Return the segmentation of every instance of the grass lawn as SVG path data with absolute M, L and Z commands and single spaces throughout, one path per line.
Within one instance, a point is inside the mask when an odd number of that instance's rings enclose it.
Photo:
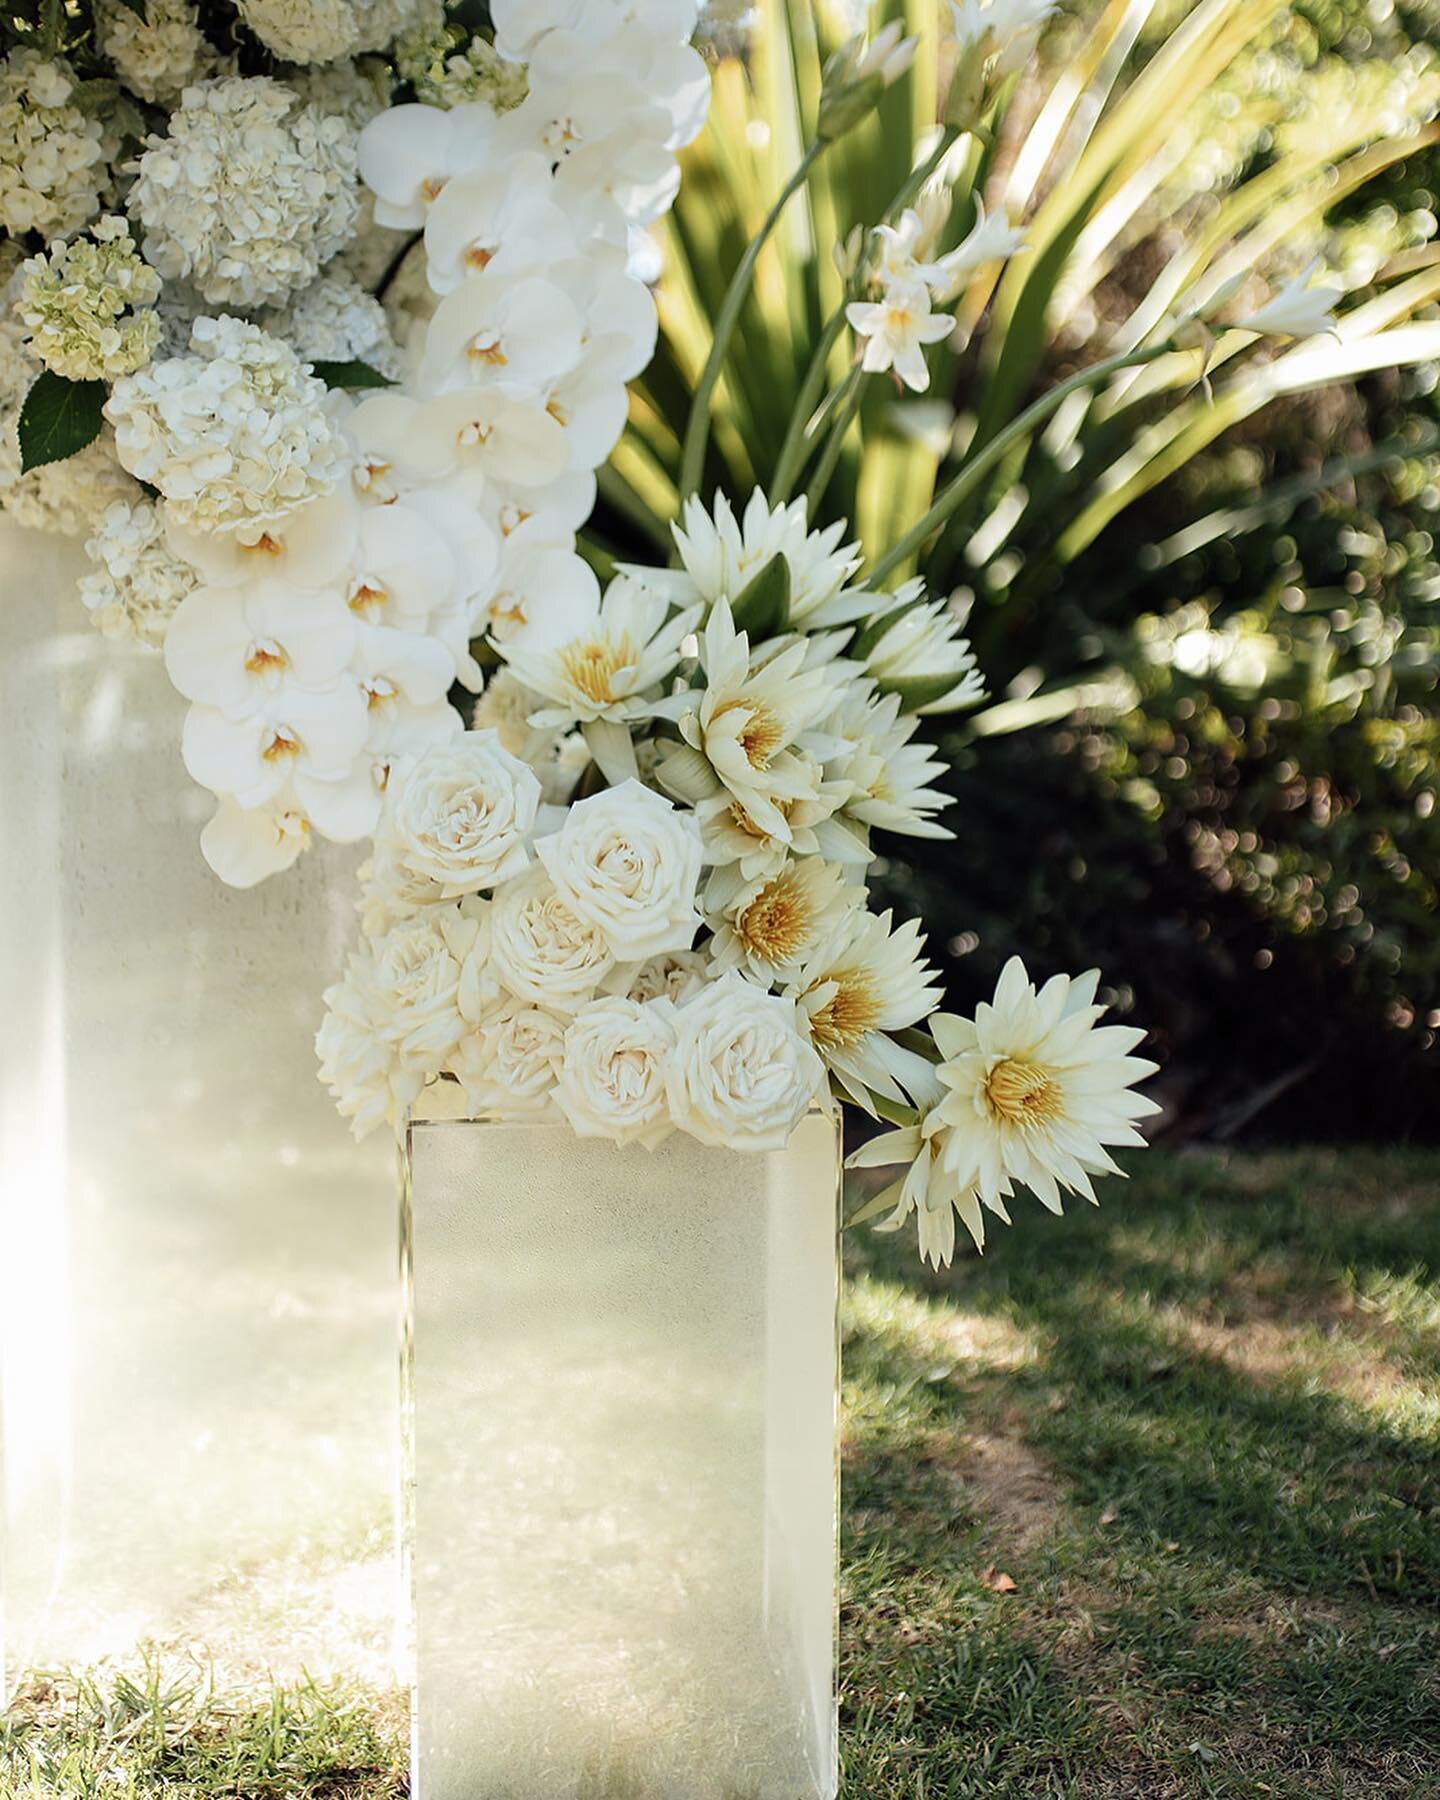
M 916 1267 L 911 1241 L 853 1233 L 846 1324 L 845 1538 L 842 1601 L 842 1724 L 847 1800 L 958 1800 L 965 1796 L 1139 1800 L 1185 1797 L 1440 1797 L 1440 1156 L 1309 1152 L 1261 1157 L 1148 1157 L 1104 1202 L 1055 1222 L 1030 1206 L 987 1254 L 938 1277 Z M 219 1697 L 155 1670 L 35 1685 L 0 1730 L 0 1800 L 130 1800 L 130 1796 L 376 1799 L 402 1794 L 403 1719 L 396 1697 L 333 1689 Z

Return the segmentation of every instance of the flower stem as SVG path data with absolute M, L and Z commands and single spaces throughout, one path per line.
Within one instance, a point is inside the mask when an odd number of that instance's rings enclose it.
M 840 397 L 824 448 L 819 458 L 806 493 L 807 518 L 813 523 L 817 510 L 837 466 L 847 431 L 859 410 L 864 373 L 858 366 L 851 370 L 839 392 Z
M 840 304 L 824 327 L 803 378 L 781 448 L 769 494 L 772 505 L 783 504 L 789 497 L 812 446 L 811 431 L 819 428 L 815 416 L 831 351 L 845 324 L 845 306 L 860 295 L 860 284 L 852 277 L 845 285 Z M 889 203 L 881 223 L 890 223 L 909 204 L 939 167 L 961 133 L 953 127 L 944 130 L 931 154 L 920 167 L 913 171 Z
M 1048 420 L 1072 393 L 1102 384 L 1109 376 L 1127 368 L 1142 366 L 1169 352 L 1174 347 L 1168 340 L 1163 344 L 1113 356 L 1079 371 L 1036 400 L 962 466 L 956 475 L 941 489 L 930 509 L 876 564 L 866 577 L 868 587 L 874 588 L 932 535 L 1000 462 L 1006 452 Z
M 711 347 L 694 394 L 684 440 L 678 496 L 681 504 L 698 489 L 703 476 L 705 455 L 708 444 L 713 394 L 745 301 L 749 293 L 758 259 L 790 199 L 803 185 L 827 144 L 819 138 L 809 144 L 755 237 L 748 246 L 727 288 L 716 322 Z

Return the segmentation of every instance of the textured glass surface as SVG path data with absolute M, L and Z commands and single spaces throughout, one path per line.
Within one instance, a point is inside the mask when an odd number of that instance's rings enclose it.
M 653 1151 L 576 1138 L 567 1128 L 434 1120 L 411 1125 L 407 1238 L 411 1272 L 409 1531 L 415 1624 L 417 1800 L 828 1800 L 837 1790 L 834 1692 L 837 1336 L 837 1123 L 819 1112 L 804 1121 L 783 1153 L 753 1155 L 708 1149 L 677 1133 Z
M 393 1467 L 394 1151 L 381 1141 L 355 1148 L 316 1079 L 312 1044 L 321 988 L 352 930 L 353 856 L 330 850 L 247 894 L 224 889 L 201 861 L 196 835 L 210 808 L 179 762 L 181 707 L 157 654 L 106 641 L 90 627 L 73 585 L 84 560 L 77 546 L 0 526 L 0 723 L 5 773 L 0 803 L 0 1424 L 5 1452 L 0 1556 L 9 1669 L 126 1650 L 141 1636 L 178 1634 L 221 1655 L 324 1666 L 335 1640 L 321 1590 L 369 1534 L 376 1564 L 383 1559 Z M 373 1636 L 389 1637 L 377 1604 Z

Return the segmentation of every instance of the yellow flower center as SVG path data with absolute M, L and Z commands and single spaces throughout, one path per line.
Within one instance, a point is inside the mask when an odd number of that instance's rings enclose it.
M 736 932 L 749 952 L 764 962 L 777 965 L 793 960 L 808 944 L 813 926 L 813 911 L 808 894 L 793 870 L 786 870 L 763 888 L 737 918 Z
M 362 581 L 351 593 L 348 604 L 351 610 L 366 617 L 373 618 L 384 606 L 388 598 L 387 591 L 368 582 Z
M 261 752 L 262 760 L 273 764 L 294 758 L 299 754 L 300 744 L 298 739 L 287 727 L 276 727 Z
M 996 1121 L 1022 1127 L 1053 1122 L 1064 1115 L 1063 1092 L 1051 1072 L 1043 1066 L 1014 1059 L 1005 1059 L 998 1063 L 986 1079 L 981 1090 L 986 1109 Z
M 876 992 L 872 973 L 862 968 L 827 971 L 823 981 L 837 984 L 833 996 L 817 1011 L 811 1015 L 811 1030 L 814 1041 L 822 1047 L 836 1048 L 855 1043 L 876 1027 L 881 1012 L 880 997 Z
M 488 267 L 496 253 L 495 249 L 476 240 L 464 252 L 463 260 L 467 266 L 482 272 Z
M 262 640 L 253 645 L 244 665 L 246 670 L 253 675 L 262 676 L 273 671 L 277 672 L 289 666 L 289 659 L 282 647 L 272 640 Z
M 617 639 L 602 638 L 569 645 L 560 652 L 560 663 L 565 677 L 574 688 L 594 704 L 603 705 L 616 698 L 612 690 L 612 683 L 618 672 L 635 664 L 635 653 L 627 634 L 621 633 Z
M 474 335 L 468 353 L 471 361 L 494 367 L 506 367 L 509 359 L 500 333 L 492 328 L 488 328 Z

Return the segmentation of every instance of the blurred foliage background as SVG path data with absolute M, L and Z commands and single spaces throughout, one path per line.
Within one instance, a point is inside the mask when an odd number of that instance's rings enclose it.
M 1116 1007 L 1152 1028 L 1174 1134 L 1229 1138 L 1440 1137 L 1440 546 L 1440 252 L 1435 243 L 1440 190 L 1440 5 L 1347 0 L 1278 7 L 1239 0 L 1072 0 L 988 120 L 988 141 L 962 140 L 948 243 L 964 235 L 980 195 L 1032 224 L 1033 250 L 960 298 L 960 328 L 926 397 L 906 400 L 873 382 L 813 516 L 853 518 L 873 561 L 926 506 L 946 470 L 1036 394 L 1153 328 L 1191 281 L 1246 271 L 1256 300 L 1318 253 L 1349 290 L 1340 344 L 1294 350 L 1232 372 L 1222 342 L 1210 398 L 1178 357 L 1066 407 L 988 482 L 919 556 L 931 589 L 972 607 L 969 627 L 992 697 L 975 715 L 930 721 L 953 771 L 953 844 L 889 843 L 883 878 L 901 912 L 920 911 L 957 1006 L 983 998 L 1007 955 L 1019 951 L 1035 974 L 1100 965 Z M 661 351 L 607 481 L 598 548 L 654 555 L 674 510 L 675 446 L 661 420 L 680 418 L 726 278 L 801 146 L 819 57 L 843 26 L 807 0 L 770 0 L 716 31 L 716 109 L 692 160 L 665 249 Z M 897 185 L 944 73 L 922 55 L 912 76 L 786 217 L 785 265 L 763 261 L 743 331 L 743 377 L 722 388 L 705 484 L 740 498 L 769 479 L 795 398 L 818 355 L 832 384 L 844 377 L 849 345 L 824 336 L 843 291 L 828 252 L 856 220 L 873 224 Z M 889 0 L 874 15 L 902 15 L 934 36 L 933 0 Z

